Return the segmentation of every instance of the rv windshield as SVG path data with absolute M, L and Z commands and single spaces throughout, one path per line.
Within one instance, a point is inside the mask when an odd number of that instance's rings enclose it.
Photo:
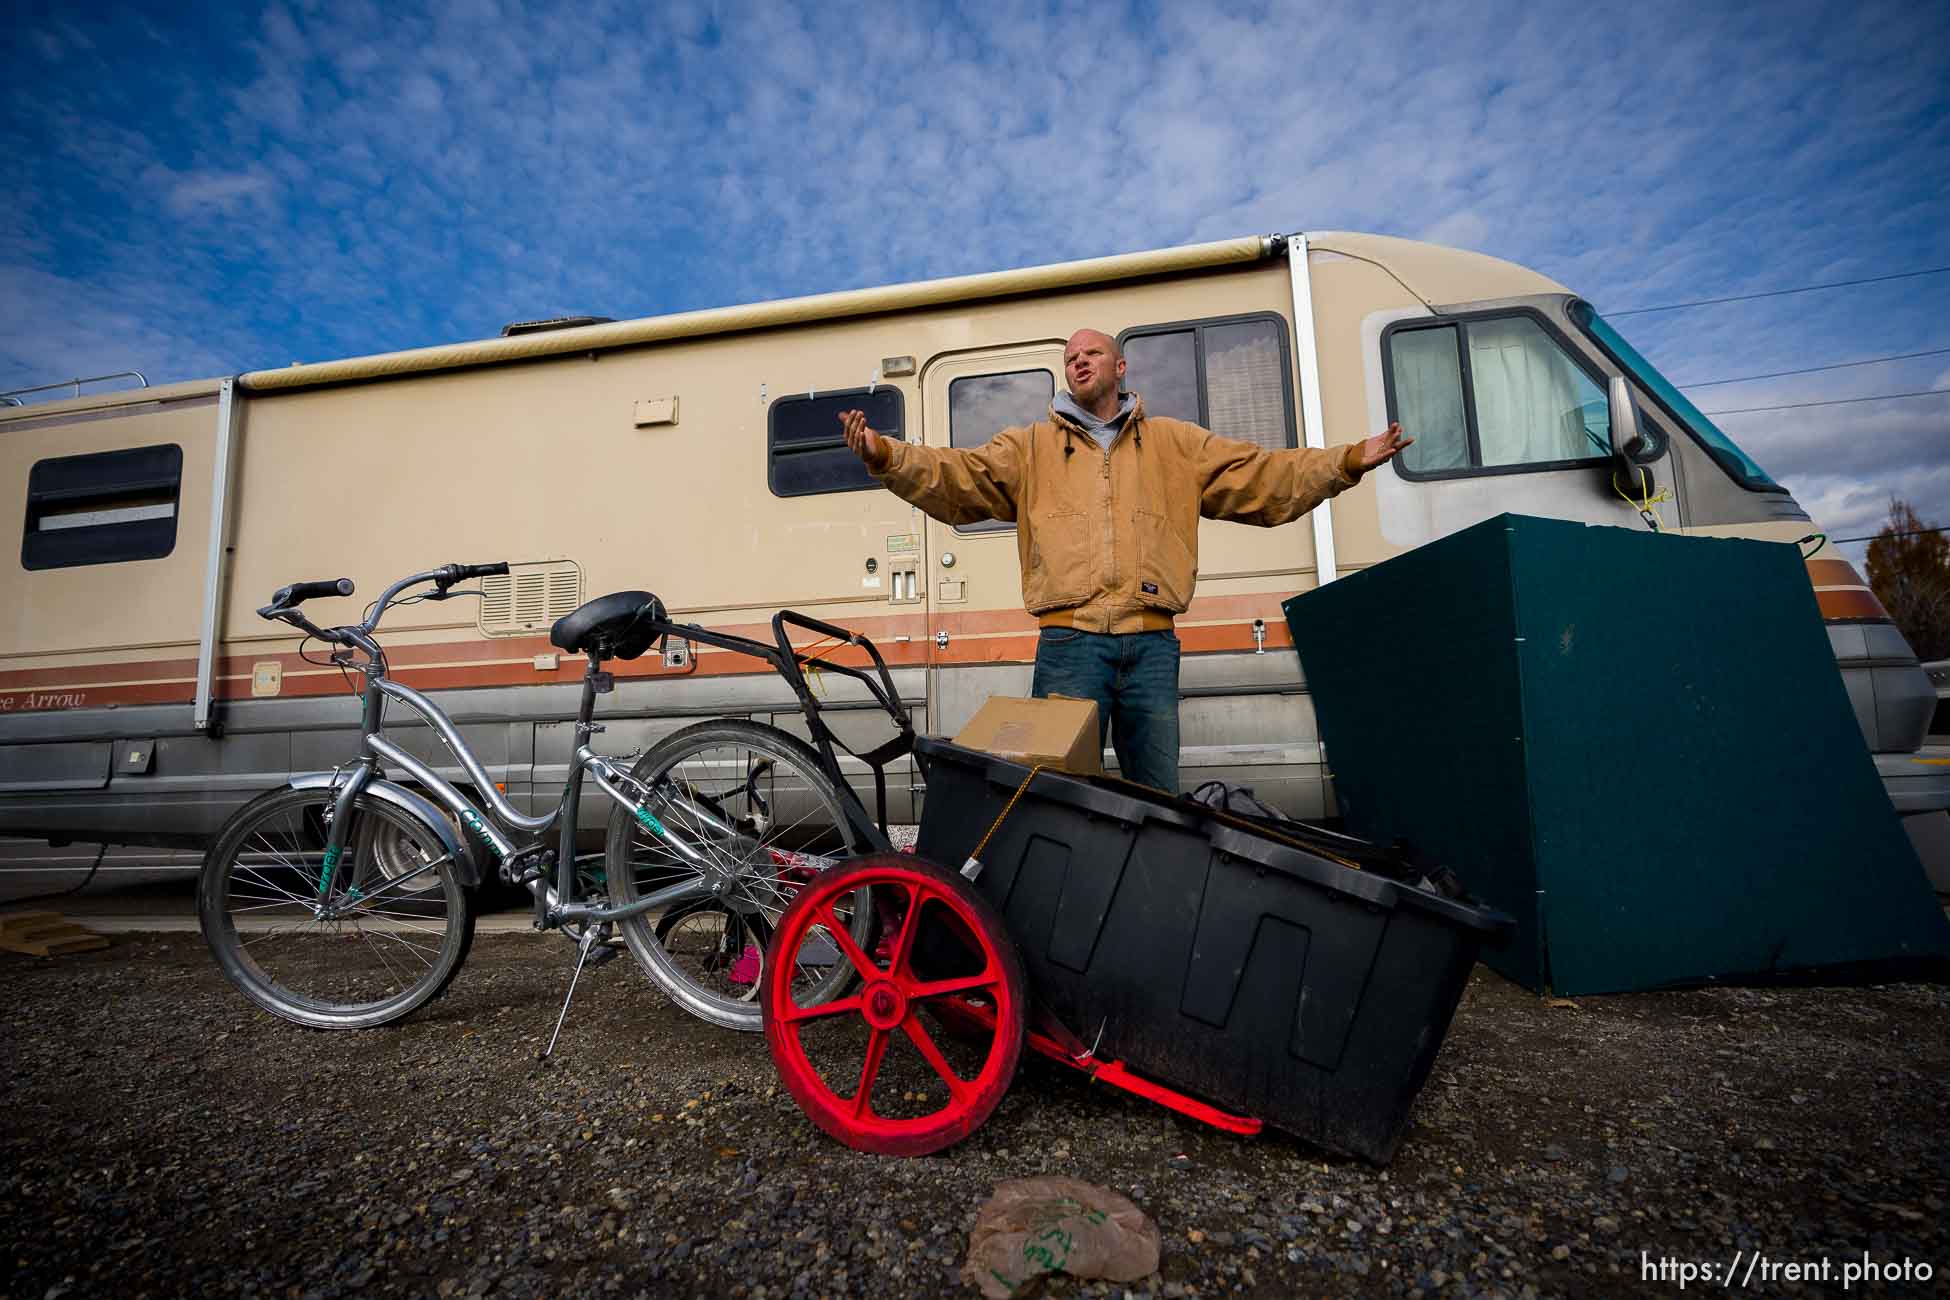
M 1648 388 L 1668 414 L 1686 427 L 1724 469 L 1746 488 L 1763 491 L 1785 491 L 1679 390 L 1629 344 L 1617 331 L 1587 304 L 1579 300 L 1571 305 L 1570 314 L 1610 357 Z

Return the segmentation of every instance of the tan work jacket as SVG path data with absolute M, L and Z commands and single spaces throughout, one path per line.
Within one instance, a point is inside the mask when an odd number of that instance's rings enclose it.
M 1354 443 L 1328 449 L 1300 448 L 1270 452 L 1183 421 L 1145 416 L 1141 400 L 1107 450 L 1077 424 L 1052 410 L 1048 419 L 1003 431 L 977 449 L 942 449 L 890 439 L 891 459 L 875 476 L 894 493 L 944 523 L 963 524 L 992 519 L 1016 522 L 1024 607 L 1044 625 L 1114 633 L 1166 629 L 1191 600 L 1197 572 L 1197 522 L 1200 515 L 1267 526 L 1289 523 L 1358 481 Z

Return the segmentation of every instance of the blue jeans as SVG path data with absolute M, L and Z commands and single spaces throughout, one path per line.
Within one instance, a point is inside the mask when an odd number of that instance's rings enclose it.
M 1178 688 L 1180 645 L 1172 631 L 1102 634 L 1063 628 L 1043 628 L 1039 639 L 1032 689 L 1035 698 L 1060 695 L 1093 700 L 1098 704 L 1101 743 L 1108 734 L 1124 778 L 1173 794 L 1177 794 L 1180 740 Z

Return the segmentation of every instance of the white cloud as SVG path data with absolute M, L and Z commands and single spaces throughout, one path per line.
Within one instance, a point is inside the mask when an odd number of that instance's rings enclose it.
M 51 62 L 59 62 L 71 54 L 84 53 L 93 49 L 95 44 L 88 34 L 73 22 L 56 17 L 28 31 L 25 37 L 39 56 Z
M 1474 211 L 1463 210 L 1450 213 L 1419 232 L 1415 237 L 1422 240 L 1463 248 L 1479 248 L 1490 233 L 1489 223 Z
M 0 311 L 0 374 L 24 374 L 23 358 L 59 357 L 62 367 L 4 387 L 13 388 L 140 369 L 152 384 L 228 373 L 233 364 L 223 351 L 241 342 L 231 331 L 205 332 L 198 327 L 208 323 L 201 303 L 171 303 L 168 283 L 135 279 L 90 283 L 20 268 L 0 267 L 0 303 L 13 304 L 19 311 Z
M 271 178 L 258 171 L 238 173 L 215 171 L 174 173 L 158 168 L 150 174 L 147 182 L 161 192 L 163 205 L 171 215 L 187 220 L 205 219 L 213 216 L 236 217 L 251 209 L 264 207 L 273 195 L 275 186 Z

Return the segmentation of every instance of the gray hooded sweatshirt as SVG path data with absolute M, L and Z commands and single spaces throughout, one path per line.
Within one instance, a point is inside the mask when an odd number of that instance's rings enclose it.
M 1075 421 L 1098 442 L 1101 448 L 1107 450 L 1136 407 L 1136 396 L 1128 392 L 1120 393 L 1120 409 L 1107 421 L 1101 421 L 1078 404 L 1066 389 L 1056 395 L 1052 403 L 1053 411 Z

